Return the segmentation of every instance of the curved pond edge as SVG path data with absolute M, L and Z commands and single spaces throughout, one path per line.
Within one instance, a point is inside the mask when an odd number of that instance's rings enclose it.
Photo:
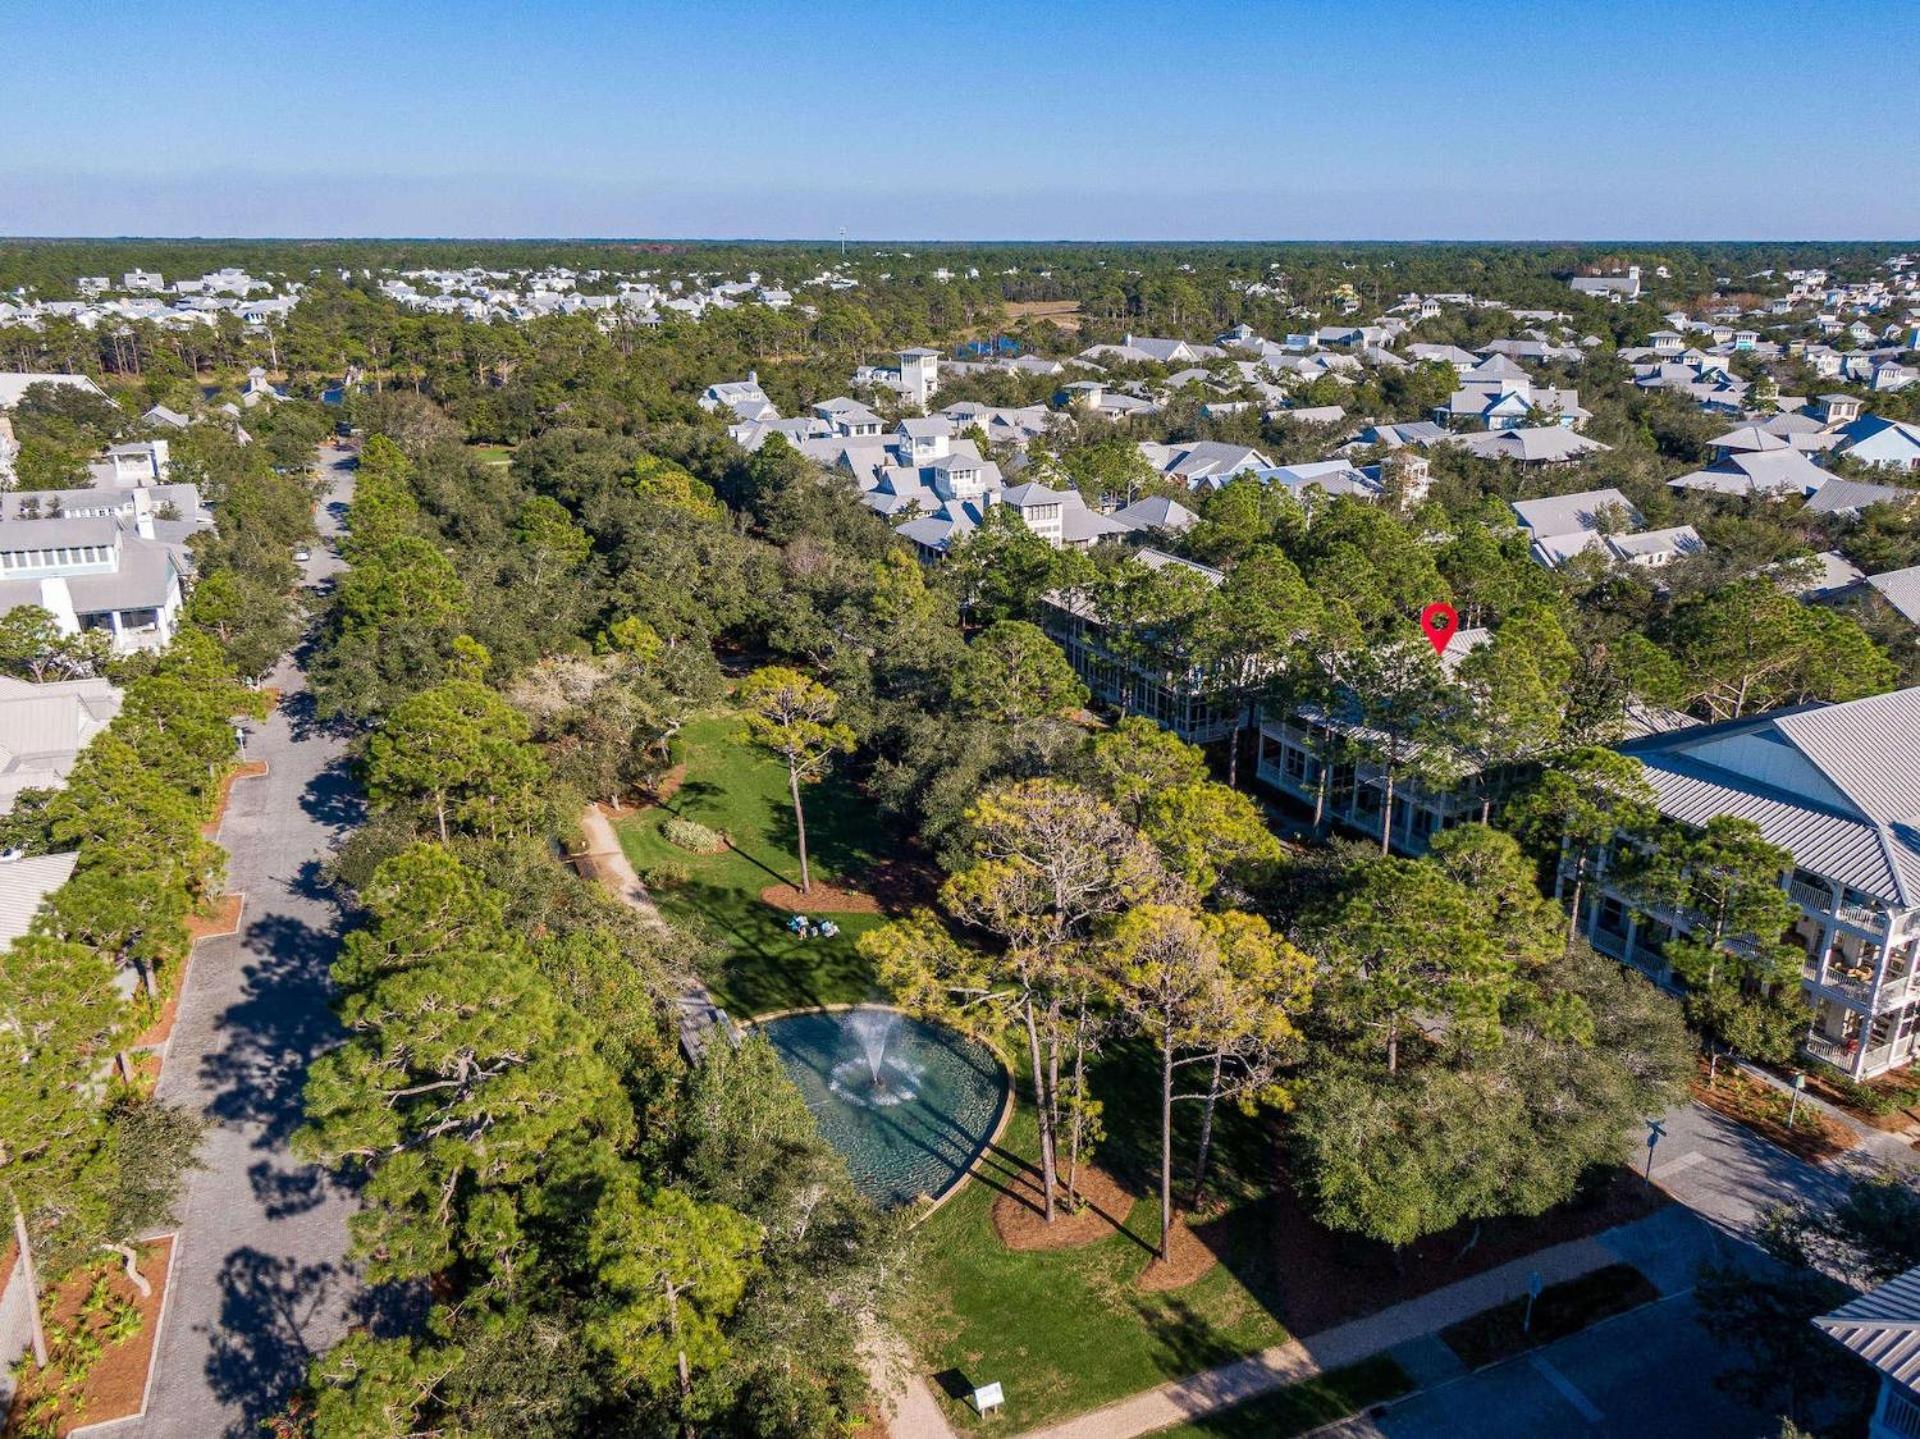
M 997 1041 L 968 1034 L 942 1021 L 917 1015 L 899 1006 L 881 1001 L 860 1001 L 789 1007 L 757 1014 L 748 1019 L 732 1021 L 742 1033 L 764 1023 L 793 1016 L 841 1013 L 865 1009 L 888 1011 L 918 1023 L 939 1025 L 978 1043 L 992 1055 L 1007 1080 L 1000 1110 L 990 1134 L 985 1137 L 969 1165 L 937 1196 L 921 1196 L 909 1227 L 917 1227 L 958 1193 L 997 1146 L 1012 1116 L 1015 1104 L 1016 1078 Z

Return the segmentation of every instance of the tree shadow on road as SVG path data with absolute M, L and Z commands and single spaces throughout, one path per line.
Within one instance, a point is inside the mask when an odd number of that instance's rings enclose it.
M 365 818 L 366 802 L 351 772 L 351 763 L 344 755 L 336 758 L 310 780 L 302 793 L 300 805 L 304 813 L 327 829 L 331 838 L 361 823 Z
M 311 691 L 303 688 L 284 694 L 278 706 L 288 723 L 292 739 L 297 743 L 317 738 L 351 738 L 357 730 L 351 721 L 341 717 L 326 719 L 320 717 L 315 697 Z M 314 653 L 312 641 L 308 639 L 294 651 L 294 661 L 305 671 Z
M 206 1376 L 215 1399 L 242 1412 L 226 1428 L 227 1439 L 255 1439 L 264 1421 L 279 1412 L 303 1380 L 311 1360 L 342 1332 L 341 1291 L 351 1278 L 341 1266 L 328 1262 L 308 1263 L 246 1247 L 227 1254 L 218 1277 L 221 1295 L 218 1325 L 211 1334 Z
M 271 1220 L 290 1218 L 309 1211 L 325 1203 L 336 1194 L 351 1192 L 355 1186 L 317 1165 L 281 1166 L 271 1159 L 263 1159 L 249 1166 L 247 1173 L 251 1187 L 265 1217 Z
M 338 949 L 338 935 L 286 915 L 267 915 L 248 927 L 244 936 L 246 994 L 218 1017 L 224 1045 L 202 1057 L 200 1077 L 214 1092 L 207 1109 L 216 1122 L 260 1125 L 255 1147 L 273 1149 L 283 1145 L 302 1117 L 301 1093 L 310 1061 L 340 1039 L 341 1029 L 330 1007 L 329 967 Z

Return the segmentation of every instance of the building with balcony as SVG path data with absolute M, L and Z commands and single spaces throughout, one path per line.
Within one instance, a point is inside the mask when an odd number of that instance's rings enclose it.
M 1781 881 L 1801 914 L 1789 936 L 1806 950 L 1801 986 L 1809 1011 L 1806 1051 L 1860 1080 L 1908 1064 L 1920 1043 L 1920 840 L 1920 687 L 1840 704 L 1803 706 L 1643 737 L 1619 747 L 1642 764 L 1664 817 L 1697 827 L 1722 814 L 1747 819 L 1793 860 Z M 1688 927 L 1687 916 L 1652 911 L 1604 879 L 1590 888 L 1582 923 L 1594 946 L 1671 983 L 1663 943 Z
M 0 520 L 0 614 L 25 605 L 47 610 L 63 635 L 98 629 L 110 635 L 114 653 L 161 649 L 171 640 L 184 599 L 183 577 L 191 568 L 184 542 L 160 535 L 160 524 L 172 530 L 189 528 L 193 521 L 157 521 L 148 489 L 132 491 L 132 512 L 125 520 L 114 514 Z
M 1467 772 L 1445 787 L 1424 784 L 1408 775 L 1417 745 L 1409 742 L 1393 776 L 1389 814 L 1388 765 L 1365 757 L 1391 752 L 1397 741 L 1361 720 L 1357 705 L 1302 705 L 1284 709 L 1262 704 L 1259 716 L 1256 777 L 1292 807 L 1312 813 L 1317 823 L 1341 825 L 1405 855 L 1424 854 L 1434 835 L 1451 826 L 1481 820 L 1486 803 L 1486 776 Z M 1467 655 L 1491 637 L 1486 628 L 1457 629 L 1439 659 L 1449 676 Z
M 1174 656 L 1155 654 L 1148 636 L 1137 646 L 1117 642 L 1090 595 L 1081 589 L 1054 591 L 1045 596 L 1041 626 L 1060 646 L 1076 672 L 1096 698 L 1130 715 L 1144 715 L 1189 743 L 1204 744 L 1225 738 L 1235 730 L 1241 701 L 1215 674 Z M 1145 547 L 1135 557 L 1150 568 L 1180 565 L 1216 587 L 1225 578 L 1220 571 Z

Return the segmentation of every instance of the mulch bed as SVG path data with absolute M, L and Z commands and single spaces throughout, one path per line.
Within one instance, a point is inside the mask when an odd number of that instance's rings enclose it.
M 218 897 L 211 915 L 190 915 L 185 923 L 191 944 L 206 938 L 237 934 L 245 897 L 240 892 L 229 892 Z
M 632 803 L 598 801 L 596 806 L 610 819 L 621 819 L 665 804 L 672 799 L 682 786 L 686 778 L 687 766 L 683 763 L 674 766 L 663 775 L 657 784 L 645 792 Z
M 815 883 L 811 891 L 804 893 L 792 884 L 782 883 L 764 888 L 758 896 L 763 903 L 788 912 L 811 915 L 817 913 L 880 913 L 881 905 L 873 895 L 822 883 Z
M 162 1056 L 156 1049 L 130 1053 L 128 1057 L 133 1072 L 127 1082 L 134 1092 L 145 1098 L 151 1098 L 156 1091 L 163 1066 Z
M 130 1338 L 108 1346 L 77 1389 L 63 1397 L 56 1430 L 62 1436 L 76 1428 L 137 1415 L 141 1410 L 164 1298 L 173 1238 L 169 1236 L 140 1245 L 140 1271 L 151 1287 L 151 1295 L 143 1299 L 127 1279 L 118 1258 L 109 1259 L 112 1291 L 134 1303 L 142 1316 L 141 1328 Z M 23 1432 L 28 1410 L 37 1395 L 60 1386 L 59 1368 L 37 1371 L 29 1358 L 19 1370 L 19 1386 L 4 1434 L 11 1436 Z M 71 1275 L 58 1287 L 44 1311 L 53 1322 L 72 1324 L 98 1268 L 84 1268 Z
M 193 956 L 193 945 L 206 938 L 237 934 L 245 897 L 239 893 L 227 893 L 220 897 L 211 916 L 189 915 L 186 925 L 190 938 L 189 948 L 176 975 L 170 977 L 169 991 L 154 1022 L 132 1041 L 131 1049 L 161 1048 L 169 1039 L 177 1017 L 180 996 L 184 990 Z
M 1050 1226 L 1044 1218 L 1039 1170 L 1024 1165 L 996 1198 L 992 1208 L 992 1224 L 1005 1247 L 1019 1252 L 1084 1247 L 1121 1232 L 1135 1197 L 1101 1168 L 1084 1165 L 1078 1171 L 1076 1187 L 1084 1202 L 1079 1212 L 1071 1212 L 1063 1202 L 1056 1202 L 1056 1217 Z
M 1791 1153 L 1817 1164 L 1853 1148 L 1857 1137 L 1850 1128 L 1824 1114 L 1810 1103 L 1800 1104 L 1792 1130 L 1784 1122 L 1790 1106 L 1789 1097 L 1760 1080 L 1723 1065 L 1711 1087 L 1706 1083 L 1706 1062 L 1702 1060 L 1691 1088 L 1694 1099 L 1705 1107 L 1732 1120 Z
M 1771 1065 L 1762 1065 L 1770 1072 L 1790 1081 L 1796 1071 L 1806 1074 L 1806 1090 L 1845 1112 L 1862 1124 L 1887 1132 L 1909 1136 L 1920 1132 L 1920 1101 L 1884 1112 L 1865 1109 L 1855 1103 L 1851 1094 L 1833 1082 L 1816 1066 L 1801 1071 L 1787 1070 Z M 1905 1071 L 1895 1071 L 1863 1082 L 1865 1088 L 1903 1098 L 1913 1096 L 1912 1075 Z
M 1165 1292 L 1176 1290 L 1194 1282 L 1213 1269 L 1219 1262 L 1219 1256 L 1186 1221 L 1185 1217 L 1176 1211 L 1169 1237 L 1169 1255 L 1166 1262 L 1151 1258 L 1135 1282 L 1137 1288 L 1145 1292 Z
M 676 795 L 686 779 L 687 766 L 683 763 L 674 766 L 662 776 L 660 780 L 649 793 L 647 803 L 655 806 L 664 805 Z
M 1620 1168 L 1568 1203 L 1533 1219 L 1507 1218 L 1465 1224 L 1415 1242 L 1397 1252 L 1383 1243 L 1329 1230 L 1315 1222 L 1293 1193 L 1291 1181 L 1282 1173 L 1271 1196 L 1194 1227 L 1196 1233 L 1262 1301 L 1291 1334 L 1302 1338 L 1405 1301 L 1556 1244 L 1585 1237 L 1650 1214 L 1672 1202 L 1630 1170 Z
M 216 805 L 211 819 L 201 827 L 202 837 L 212 840 L 216 838 L 230 799 L 233 785 L 239 779 L 265 776 L 270 770 L 266 760 L 254 760 L 236 766 L 229 771 L 220 783 Z
M 1527 1325 L 1527 1301 L 1523 1298 L 1512 1299 L 1440 1330 L 1440 1337 L 1471 1371 L 1575 1334 L 1603 1320 L 1659 1299 L 1659 1290 L 1629 1264 L 1614 1264 L 1568 1281 L 1546 1286 L 1532 1307 L 1531 1326 Z
M 176 1021 L 180 994 L 184 987 L 192 960 L 191 948 L 182 961 L 178 975 L 173 978 L 171 991 L 163 1001 L 158 1014 L 152 1024 L 131 1042 L 130 1049 L 157 1049 L 166 1044 Z

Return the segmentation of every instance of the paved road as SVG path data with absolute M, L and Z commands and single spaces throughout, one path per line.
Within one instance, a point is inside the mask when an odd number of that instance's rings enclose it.
M 1430 1389 L 1393 1408 L 1379 1422 L 1356 1421 L 1338 1431 L 1344 1439 L 1538 1439 L 1542 1436 L 1591 1436 L 1622 1439 L 1772 1439 L 1779 1420 L 1753 1411 L 1716 1388 L 1709 1378 L 1726 1366 L 1727 1357 L 1696 1323 L 1693 1296 L 1681 1294 L 1600 1324 L 1532 1354 Z
M 344 766 L 344 740 L 313 725 L 300 668 L 284 660 L 274 678 L 284 701 L 249 737 L 248 757 L 269 761 L 269 775 L 236 784 L 219 838 L 229 854 L 229 887 L 247 894 L 239 935 L 202 942 L 194 954 L 159 1090 L 161 1097 L 203 1112 L 212 1123 L 201 1153 L 205 1168 L 190 1175 L 147 1416 L 112 1431 L 148 1439 L 251 1439 L 303 1375 L 309 1359 L 345 1331 L 359 1288 L 343 1261 L 352 1196 L 321 1171 L 293 1161 L 285 1146 L 300 1117 L 300 1094 L 308 1062 L 338 1037 L 328 1005 L 327 971 L 336 951 L 342 915 L 319 883 L 319 863 L 362 812 Z M 323 534 L 334 534 L 353 480 L 335 453 L 323 451 L 332 488 L 320 520 Z M 330 542 L 316 549 L 309 578 L 322 582 L 341 568 Z
M 1653 1177 L 1668 1193 L 1728 1234 L 1750 1239 L 1757 1220 L 1774 1206 L 1798 1200 L 1835 1201 L 1844 1191 L 1847 1179 L 1838 1168 L 1814 1165 L 1788 1153 L 1727 1118 L 1690 1102 L 1664 1117 L 1666 1136 L 1659 1141 L 1653 1157 Z

